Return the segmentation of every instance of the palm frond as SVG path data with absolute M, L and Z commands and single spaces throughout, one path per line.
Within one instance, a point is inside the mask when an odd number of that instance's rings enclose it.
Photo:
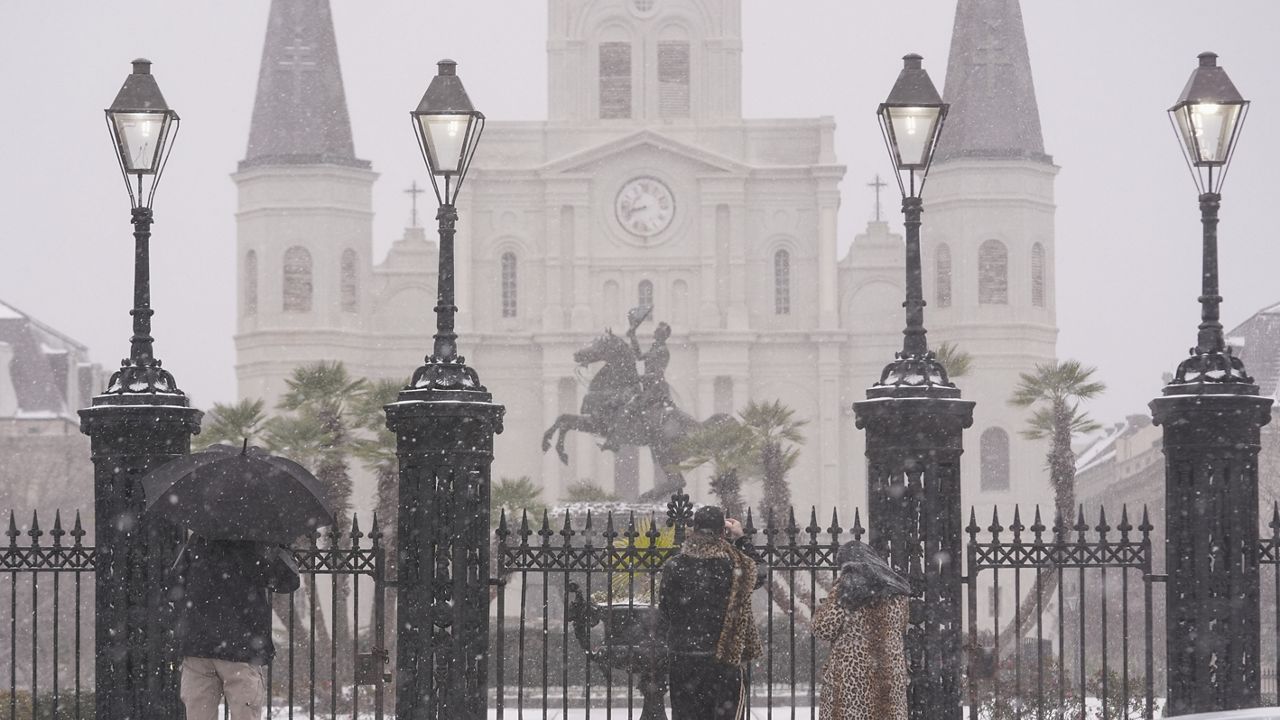
M 193 438 L 193 446 L 197 449 L 203 449 L 211 445 L 220 443 L 236 445 L 247 439 L 255 445 L 266 418 L 264 412 L 264 401 L 260 399 L 244 399 L 232 404 L 215 404 L 205 416 L 202 432 Z
M 949 341 L 941 344 L 935 351 L 935 358 L 944 368 L 951 379 L 962 377 L 968 374 L 971 368 L 973 359 L 971 354 L 960 349 L 955 343 Z

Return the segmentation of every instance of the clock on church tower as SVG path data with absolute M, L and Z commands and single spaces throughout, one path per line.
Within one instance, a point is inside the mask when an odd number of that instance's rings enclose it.
M 620 225 L 630 233 L 646 240 L 659 234 L 669 227 L 674 217 L 675 207 L 674 196 L 666 184 L 654 177 L 643 176 L 630 179 L 622 186 L 615 200 L 615 215 Z

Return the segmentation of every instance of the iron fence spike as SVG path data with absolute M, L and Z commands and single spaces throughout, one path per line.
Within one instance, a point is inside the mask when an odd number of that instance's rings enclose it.
M 60 516 L 60 510 L 55 510 L 55 518 L 53 528 L 50 532 L 55 547 L 61 546 L 61 538 L 66 534 L 62 527 Z
M 10 547 L 16 547 L 16 539 L 20 534 L 17 528 L 15 520 L 14 511 L 10 509 L 9 516 L 9 527 L 6 533 L 10 540 Z
M 842 532 L 838 519 L 838 510 L 834 506 L 832 510 L 831 524 L 827 531 L 832 537 L 832 542 L 834 543 L 838 542 L 838 539 Z
M 1270 526 L 1275 534 L 1280 534 L 1280 501 L 1273 501 L 1273 517 L 1271 521 Z
M 27 534 L 32 539 L 31 544 L 33 546 L 38 546 L 40 537 L 44 534 L 40 527 L 38 517 L 38 511 L 33 510 L 32 515 L 32 522 Z

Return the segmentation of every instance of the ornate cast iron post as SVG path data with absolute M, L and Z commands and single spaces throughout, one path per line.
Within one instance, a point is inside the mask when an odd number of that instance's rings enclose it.
M 437 321 L 433 350 L 394 404 L 386 406 L 387 426 L 396 433 L 400 463 L 397 538 L 397 717 L 413 720 L 481 720 L 486 717 L 490 566 L 489 559 L 490 472 L 494 435 L 502 431 L 503 406 L 494 403 L 475 372 L 456 351 L 453 245 L 457 214 L 454 204 L 483 127 L 484 117 L 472 107 L 451 60 L 444 60 L 412 118 L 440 205 L 438 216 L 440 244 Z
M 130 354 L 110 380 L 106 391 L 92 399 L 92 407 L 80 410 L 82 432 L 90 436 L 95 473 L 94 491 L 96 547 L 95 610 L 95 716 L 115 720 L 169 719 L 182 716 L 171 604 L 166 596 L 166 574 L 181 539 L 181 531 L 168 523 L 142 517 L 145 500 L 140 479 L 150 470 L 189 451 L 191 436 L 199 432 L 202 412 L 189 407 L 188 399 L 154 355 L 150 332 L 149 249 L 152 199 L 179 120 L 166 105 L 146 60 L 139 59 L 106 115 L 130 196 L 135 239 L 133 331 Z
M 1261 426 L 1270 420 L 1271 399 L 1258 396 L 1258 387 L 1225 343 L 1219 315 L 1217 232 L 1220 191 L 1248 106 L 1210 52 L 1204 54 L 1170 115 L 1199 191 L 1202 227 L 1202 311 L 1196 344 L 1160 397 L 1150 402 L 1154 423 L 1162 426 L 1165 452 L 1168 686 L 1167 714 L 1177 715 L 1252 707 L 1260 704 L 1260 617 L 1258 503 L 1258 459 Z
M 909 670 L 911 674 L 910 709 L 912 720 L 959 719 L 961 715 L 962 606 L 961 599 L 962 527 L 960 464 L 963 430 L 971 425 L 974 402 L 961 400 L 959 391 L 928 347 L 924 325 L 919 232 L 922 208 L 920 194 L 947 109 L 921 64 L 921 57 L 913 54 L 904 57 L 904 67 L 888 98 L 877 111 L 902 192 L 906 235 L 906 325 L 902 352 L 885 368 L 879 381 L 867 391 L 867 400 L 854 404 L 857 426 L 867 432 L 869 542 L 911 581 L 914 591 L 907 640 Z

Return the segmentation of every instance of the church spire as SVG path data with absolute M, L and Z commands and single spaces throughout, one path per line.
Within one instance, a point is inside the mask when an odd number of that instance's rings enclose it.
M 1045 154 L 1025 32 L 1019 0 L 958 0 L 943 97 L 952 105 L 936 153 L 936 162 L 965 157 L 998 159 L 1019 158 L 1051 162 L 1051 158 Z
M 328 0 L 272 0 L 270 10 L 246 155 L 240 168 L 266 165 L 333 164 L 367 168 L 369 163 L 355 157 L 350 124 L 340 69 L 333 23 Z

